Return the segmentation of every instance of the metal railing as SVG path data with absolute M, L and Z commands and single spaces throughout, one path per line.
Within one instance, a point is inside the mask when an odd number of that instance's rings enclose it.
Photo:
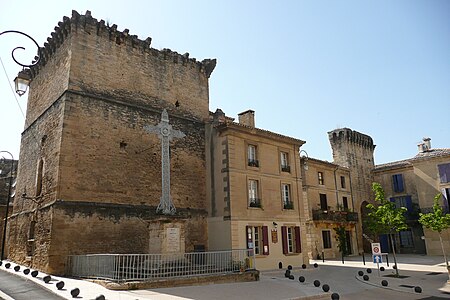
M 251 249 L 238 250 L 173 254 L 101 254 L 79 255 L 69 256 L 68 261 L 68 275 L 76 277 L 96 279 L 104 279 L 118 282 L 129 281 L 147 281 L 155 279 L 178 277 L 189 277 L 205 275 L 209 275 L 233 273 L 254 269 L 255 265 L 253 253 Z
M 316 210 L 312 210 L 312 216 L 314 221 L 325 221 L 346 222 L 357 222 L 358 220 L 358 213 L 354 212 L 340 211 L 332 211 Z

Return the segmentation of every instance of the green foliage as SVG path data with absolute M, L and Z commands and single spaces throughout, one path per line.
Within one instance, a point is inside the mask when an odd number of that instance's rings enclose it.
M 344 255 L 348 254 L 346 230 L 344 226 L 341 226 L 333 228 L 336 233 L 336 236 L 337 246 L 340 252 Z
M 366 207 L 370 210 L 368 217 L 365 223 L 368 230 L 375 234 L 392 234 L 408 228 L 406 223 L 406 219 L 405 214 L 407 210 L 405 207 L 396 208 L 395 203 L 389 201 L 385 199 L 385 195 L 383 189 L 379 183 L 374 182 L 372 185 L 372 190 L 374 191 L 375 195 L 376 206 L 372 204 L 368 204 Z
M 441 194 L 437 194 L 434 198 L 434 203 L 432 212 L 426 214 L 420 213 L 419 223 L 420 223 L 425 227 L 434 231 L 438 232 L 439 234 L 444 230 L 450 227 L 450 214 L 444 214 L 442 208 L 439 204 L 439 199 L 440 201 Z

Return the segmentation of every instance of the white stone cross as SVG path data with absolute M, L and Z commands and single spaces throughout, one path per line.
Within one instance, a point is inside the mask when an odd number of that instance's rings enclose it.
M 160 123 L 155 126 L 153 125 L 147 125 L 143 128 L 150 133 L 156 133 L 161 140 L 162 158 L 162 195 L 160 199 L 160 202 L 156 210 L 157 213 L 161 213 L 167 215 L 171 215 L 175 214 L 176 210 L 171 198 L 170 193 L 170 161 L 169 142 L 174 138 L 181 138 L 186 137 L 184 133 L 178 130 L 173 129 L 169 122 L 169 118 L 166 109 L 164 109 L 161 115 L 161 119 Z

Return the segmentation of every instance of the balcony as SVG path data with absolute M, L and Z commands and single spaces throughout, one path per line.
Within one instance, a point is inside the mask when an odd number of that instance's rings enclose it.
M 257 208 L 261 208 L 261 200 L 258 198 L 250 198 L 249 201 L 249 207 Z
M 287 172 L 290 173 L 290 166 L 288 165 L 282 165 L 281 168 L 282 173 L 283 172 Z
M 259 167 L 259 161 L 254 159 L 249 159 L 248 162 L 248 166 L 255 167 Z
M 317 210 L 313 210 L 312 213 L 314 222 L 315 221 L 324 221 L 345 222 L 357 222 L 358 220 L 358 213 L 354 212 L 340 211 L 335 211 Z
M 293 204 L 293 202 L 291 201 L 286 201 L 288 202 L 284 202 L 283 207 L 284 209 L 288 209 L 290 210 L 294 209 Z

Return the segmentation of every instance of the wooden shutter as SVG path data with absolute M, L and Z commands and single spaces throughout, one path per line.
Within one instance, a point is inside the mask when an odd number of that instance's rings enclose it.
M 287 230 L 286 226 L 281 226 L 282 240 L 282 246 L 283 254 L 288 254 L 288 247 L 287 234 Z
M 301 243 L 300 232 L 300 228 L 299 226 L 295 226 L 294 228 L 295 234 L 295 252 L 297 253 L 301 253 Z
M 267 226 L 263 226 L 262 229 L 262 236 L 263 252 L 262 250 L 263 255 L 269 255 L 269 245 L 268 232 L 268 228 Z
M 412 213 L 413 207 L 412 203 L 412 199 L 410 195 L 408 195 L 405 200 L 406 204 L 407 211 L 408 213 Z

